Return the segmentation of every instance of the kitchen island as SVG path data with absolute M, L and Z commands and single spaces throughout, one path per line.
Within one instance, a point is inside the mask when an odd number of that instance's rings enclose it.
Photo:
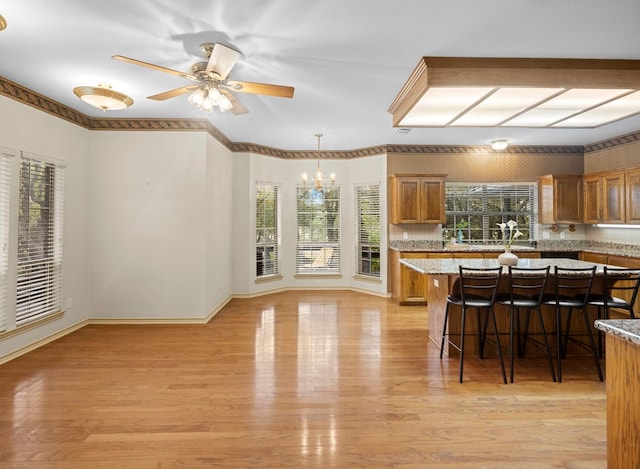
M 623 320 L 598 320 L 595 324 L 596 328 L 606 333 L 606 342 L 607 348 L 606 361 L 607 377 L 606 384 L 607 406 L 607 468 L 615 469 L 640 468 L 640 319 L 625 319 Z
M 399 261 L 410 268 L 428 276 L 427 280 L 429 285 L 428 294 L 428 322 L 429 338 L 439 349 L 443 329 L 446 305 L 446 298 L 449 293 L 456 291 L 459 271 L 459 266 L 474 268 L 494 268 L 499 266 L 498 259 L 460 258 L 432 259 L 420 259 L 404 258 Z M 554 266 L 569 268 L 588 268 L 596 265 L 596 275 L 601 277 L 605 264 L 596 263 L 570 259 L 551 259 L 525 258 L 518 261 L 518 267 L 537 268 L 551 266 L 552 273 Z M 553 331 L 555 322 L 553 308 L 543 308 L 545 326 L 548 331 Z M 506 314 L 497 314 L 499 332 L 506 333 L 509 327 L 508 319 L 510 315 Z M 448 324 L 449 332 L 455 335 L 460 331 L 459 315 L 453 315 Z M 505 278 L 499 288 L 506 292 L 508 268 L 504 266 L 503 271 Z M 539 332 L 536 328 L 533 320 L 530 332 L 534 334 Z M 467 348 L 470 352 L 476 350 L 475 344 L 470 344 Z M 552 291 L 554 282 L 550 281 L 548 287 L 548 291 Z M 450 350 L 445 349 L 444 353 L 448 355 Z M 470 341 L 477 339 L 469 337 Z M 469 317 L 472 321 L 473 314 Z

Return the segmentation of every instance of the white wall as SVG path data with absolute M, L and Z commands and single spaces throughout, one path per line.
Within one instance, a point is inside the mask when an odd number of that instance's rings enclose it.
M 230 165 L 222 154 L 221 176 L 213 170 L 216 151 L 215 144 L 208 148 L 208 136 L 201 132 L 95 132 L 91 142 L 90 190 L 91 308 L 93 318 L 144 319 L 173 318 L 201 318 L 206 316 L 218 298 L 228 296 L 231 290 L 223 283 L 216 286 L 222 289 L 219 295 L 208 294 L 206 282 L 212 279 L 207 265 L 208 244 L 216 242 L 216 235 L 209 230 L 212 212 L 224 206 L 224 197 L 216 198 L 220 179 L 228 178 Z M 222 213 L 218 228 L 224 230 L 227 213 Z M 221 187 L 222 192 L 229 191 L 230 187 Z
M 234 156 L 234 258 L 233 291 L 237 294 L 253 295 L 262 292 L 291 288 L 355 288 L 386 295 L 386 204 L 386 159 L 384 155 L 348 160 L 321 160 L 321 168 L 325 174 L 335 173 L 341 189 L 341 224 L 342 278 L 295 277 L 296 213 L 296 186 L 301 182 L 301 173 L 313 174 L 317 160 L 287 160 L 252 154 L 239 154 Z M 282 229 L 281 262 L 282 279 L 256 282 L 255 249 L 255 182 L 270 182 L 281 186 Z M 355 276 L 355 229 L 354 184 L 381 183 L 381 213 L 382 219 L 381 240 L 381 277 L 379 282 L 366 280 Z
M 72 308 L 67 310 L 62 318 L 4 339 L 0 341 L 0 358 L 43 340 L 82 322 L 89 317 L 88 259 L 89 255 L 87 231 L 90 210 L 88 192 L 88 158 L 91 134 L 88 130 L 0 95 L 0 145 L 39 154 L 60 160 L 66 164 L 65 175 L 64 212 L 63 305 L 67 305 L 67 299 L 72 299 Z M 9 269 L 10 281 L 15 283 L 17 234 L 17 205 L 14 205 L 10 235 Z M 9 330 L 15 326 L 15 289 L 9 289 Z M 17 201 L 17 182 L 12 189 L 12 201 Z
M 217 310 L 228 301 L 232 293 L 232 274 L 236 261 L 232 258 L 234 234 L 232 228 L 234 196 L 233 190 L 234 182 L 233 174 L 235 157 L 227 148 L 211 137 L 207 135 L 207 148 L 206 159 L 207 167 L 206 190 L 206 223 L 205 246 L 206 255 L 204 259 L 206 276 L 203 290 L 204 300 L 204 312 L 208 314 Z

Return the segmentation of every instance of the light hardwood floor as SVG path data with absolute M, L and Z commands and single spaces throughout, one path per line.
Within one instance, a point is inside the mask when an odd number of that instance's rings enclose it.
M 0 468 L 71 468 L 270 467 L 463 468 L 606 468 L 605 386 L 596 379 L 592 362 L 569 359 L 563 367 L 563 384 L 551 383 L 544 359 L 528 358 L 516 364 L 516 383 L 503 385 L 495 358 L 465 360 L 465 383 L 458 384 L 458 358 L 440 360 L 434 346 L 427 341 L 426 314 L 424 307 L 397 307 L 391 300 L 350 292 L 286 292 L 253 299 L 234 299 L 206 325 L 118 326 L 89 326 L 0 367 Z

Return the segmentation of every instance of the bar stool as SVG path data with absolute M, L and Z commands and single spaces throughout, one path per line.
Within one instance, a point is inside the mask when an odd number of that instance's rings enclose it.
M 538 268 L 529 268 L 509 266 L 509 293 L 498 294 L 495 302 L 509 307 L 510 315 L 510 325 L 509 329 L 510 339 L 510 382 L 514 382 L 514 327 L 518 331 L 518 357 L 524 357 L 527 341 L 531 341 L 537 345 L 543 346 L 547 358 L 552 380 L 556 382 L 556 377 L 547 336 L 544 325 L 541 307 L 543 297 L 547 283 L 550 267 Z M 528 337 L 530 317 L 532 310 L 536 311 L 542 337 L 542 344 Z M 524 342 L 520 346 L 520 315 L 521 309 L 526 309 L 526 317 L 524 327 Z
M 597 315 L 598 319 L 609 319 L 610 308 L 626 311 L 629 313 L 631 319 L 636 319 L 634 308 L 640 286 L 640 269 L 626 268 L 616 268 L 605 266 L 603 269 L 603 291 L 599 294 L 590 294 L 586 304 L 597 307 Z M 598 342 L 599 356 L 602 357 L 602 333 L 598 330 Z
M 555 307 L 556 321 L 557 376 L 558 383 L 562 381 L 561 361 L 566 355 L 568 343 L 570 339 L 572 314 L 574 309 L 580 309 L 582 314 L 589 341 L 588 345 L 572 339 L 577 345 L 590 349 L 594 360 L 599 380 L 604 381 L 598 355 L 593 336 L 591 325 L 588 316 L 586 306 L 595 274 L 596 267 L 584 268 L 562 268 L 555 265 L 554 269 L 555 283 L 555 294 L 545 295 L 542 303 Z M 567 312 L 566 329 L 564 333 L 564 344 L 562 344 L 562 315 L 565 310 Z
M 496 344 L 504 383 L 507 384 L 507 380 L 494 311 L 493 307 L 499 282 L 501 276 L 502 268 L 484 268 L 478 269 L 459 266 L 459 292 L 448 294 L 446 307 L 440 352 L 440 356 L 442 360 L 445 341 L 460 352 L 459 377 L 459 382 L 463 383 L 463 369 L 466 315 L 469 309 L 475 310 L 477 319 L 478 330 L 477 334 L 479 342 L 478 352 L 481 359 L 483 358 L 484 344 L 487 335 L 482 331 L 486 329 L 486 325 L 490 317 L 493 324 Z M 460 307 L 461 316 L 460 339 L 460 345 L 451 342 L 447 329 L 451 304 Z M 484 321 L 481 315 L 481 311 L 485 312 Z

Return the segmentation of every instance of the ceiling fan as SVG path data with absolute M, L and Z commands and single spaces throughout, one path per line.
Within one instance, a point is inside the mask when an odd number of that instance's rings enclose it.
M 229 80 L 229 73 L 235 65 L 241 53 L 220 43 L 204 43 L 200 45 L 200 49 L 208 61 L 195 63 L 191 68 L 190 73 L 183 72 L 119 55 L 111 56 L 114 59 L 149 68 L 185 78 L 196 83 L 147 97 L 153 100 L 162 101 L 192 92 L 188 99 L 191 104 L 209 113 L 217 106 L 222 112 L 229 110 L 236 115 L 247 113 L 248 109 L 239 101 L 235 97 L 232 92 L 238 92 L 288 98 L 292 98 L 294 93 L 294 87 L 241 81 Z

